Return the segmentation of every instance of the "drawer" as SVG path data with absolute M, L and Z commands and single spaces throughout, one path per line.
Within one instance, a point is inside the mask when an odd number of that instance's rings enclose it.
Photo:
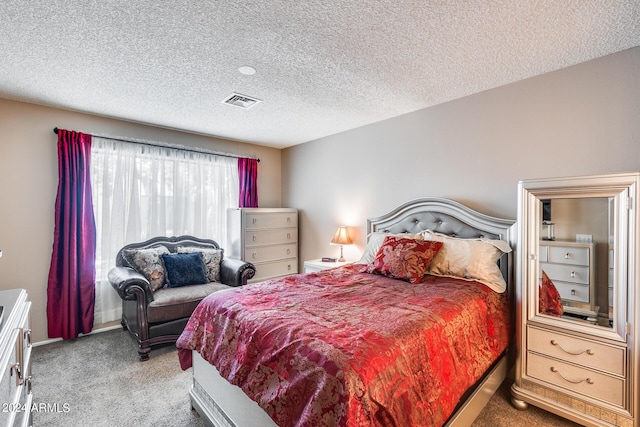
M 542 356 L 528 351 L 527 374 L 531 377 L 546 382 L 579 394 L 603 401 L 624 408 L 625 384 L 625 379 L 590 370 L 585 368 Z
M 307 265 L 305 262 L 304 269 L 304 273 L 310 273 L 322 271 L 323 269 L 317 266 L 313 266 Z
M 258 263 L 254 264 L 256 269 L 256 273 L 254 277 L 251 281 L 252 282 L 260 281 L 272 278 L 295 274 L 298 272 L 298 262 L 297 258 L 291 258 L 293 259 L 272 262 Z
M 297 243 L 298 232 L 296 228 L 285 228 L 283 229 L 257 230 L 249 230 L 245 231 L 245 244 L 246 248 L 255 246 L 276 244 Z
M 539 353 L 590 368 L 604 371 L 621 376 L 625 376 L 625 349 L 620 347 L 611 346 L 596 342 L 541 329 L 530 327 L 528 329 L 528 339 L 527 350 Z
M 554 284 L 560 295 L 563 300 L 575 301 L 577 302 L 590 303 L 590 290 L 588 285 L 572 283 L 568 283 L 555 280 Z
M 18 363 L 20 347 L 22 346 L 22 342 L 20 338 L 21 329 L 17 328 L 11 330 L 7 345 L 3 350 L 0 356 L 0 362 L 2 371 L 0 381 L 0 399 L 4 404 L 13 405 L 17 404 L 20 398 L 22 389 L 16 368 Z M 14 421 L 17 411 L 0 411 L 0 425 L 12 425 Z
M 545 271 L 551 280 L 555 282 L 556 280 L 560 281 L 583 284 L 589 284 L 589 267 L 568 265 L 552 264 L 545 263 L 547 264 L 540 263 L 541 269 Z
M 245 229 L 261 229 L 276 228 L 297 227 L 297 212 L 278 212 L 276 213 L 245 213 Z
M 246 249 L 243 260 L 254 263 L 258 262 L 271 261 L 297 257 L 298 249 L 297 243 L 290 244 L 284 244 L 265 246 L 260 246 Z
M 548 246 L 542 245 L 540 245 L 539 250 L 539 261 L 542 262 L 548 262 Z
M 548 260 L 549 262 L 575 265 L 589 266 L 589 248 L 581 248 L 549 246 Z
M 32 408 L 33 402 L 33 394 L 31 390 L 31 378 L 26 378 L 25 385 L 21 386 L 22 392 L 19 402 L 22 408 Z M 16 413 L 16 417 L 13 426 L 29 427 L 33 426 L 32 414 L 31 411 L 25 411 L 21 410 Z

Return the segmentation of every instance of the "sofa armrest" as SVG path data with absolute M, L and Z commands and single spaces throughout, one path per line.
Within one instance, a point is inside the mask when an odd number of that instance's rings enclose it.
M 108 280 L 112 286 L 123 300 L 137 300 L 143 298 L 147 304 L 154 300 L 149 281 L 141 274 L 129 267 L 119 266 L 111 269 L 108 274 Z
M 247 281 L 254 277 L 255 273 L 255 269 L 254 265 L 239 259 L 223 257 L 220 267 L 220 281 L 224 284 L 231 286 L 242 286 L 247 284 Z

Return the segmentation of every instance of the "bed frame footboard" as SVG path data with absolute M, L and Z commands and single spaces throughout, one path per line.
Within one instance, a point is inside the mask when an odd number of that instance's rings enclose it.
M 189 392 L 192 408 L 196 410 L 208 425 L 214 427 L 278 427 L 271 418 L 253 401 L 246 396 L 240 388 L 231 384 L 219 375 L 216 368 L 203 359 L 198 352 L 193 351 L 193 367 L 194 373 L 193 384 Z M 472 424 L 487 403 L 505 379 L 508 371 L 508 356 L 504 355 L 478 385 L 468 398 L 450 418 L 444 426 L 451 427 L 467 427 Z

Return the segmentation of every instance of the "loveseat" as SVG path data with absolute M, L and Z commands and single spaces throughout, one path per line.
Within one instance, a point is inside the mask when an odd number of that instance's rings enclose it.
M 175 342 L 183 330 L 192 312 L 203 298 L 212 293 L 232 287 L 245 285 L 255 274 L 255 267 L 251 264 L 238 259 L 224 257 L 224 250 L 215 241 L 185 235 L 176 237 L 156 237 L 143 242 L 126 245 L 116 254 L 116 266 L 109 272 L 108 279 L 121 298 L 123 311 L 121 324 L 124 330 L 128 330 L 137 342 L 140 361 L 148 360 L 152 346 Z

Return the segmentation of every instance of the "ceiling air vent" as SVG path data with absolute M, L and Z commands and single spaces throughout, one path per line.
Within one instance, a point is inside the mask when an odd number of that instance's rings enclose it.
M 223 100 L 223 103 L 226 104 L 231 105 L 245 109 L 249 108 L 262 101 L 261 100 L 244 95 L 242 95 L 237 93 L 233 93 Z

